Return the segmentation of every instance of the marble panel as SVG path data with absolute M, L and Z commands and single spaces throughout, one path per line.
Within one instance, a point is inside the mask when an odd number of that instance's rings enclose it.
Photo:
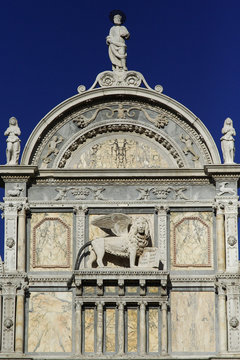
M 126 286 L 125 289 L 126 289 L 126 293 L 129 294 L 137 294 L 138 292 L 138 287 L 136 286 Z
M 39 271 L 44 270 L 58 270 L 71 268 L 72 262 L 72 231 L 73 217 L 71 213 L 33 213 L 31 219 L 30 260 L 30 270 L 35 270 Z
M 106 294 L 117 294 L 118 292 L 118 288 L 115 286 L 105 286 L 105 290 L 104 288 Z
M 84 286 L 84 295 L 94 295 L 96 293 L 96 289 L 95 286 Z
M 160 290 L 160 288 L 156 286 L 148 286 L 147 289 L 149 294 L 159 294 Z
M 215 294 L 212 292 L 171 292 L 171 326 L 172 348 L 173 352 L 215 352 Z
M 137 309 L 133 308 L 129 308 L 127 311 L 127 352 L 137 352 L 138 338 L 138 313 Z
M 85 320 L 84 325 L 84 351 L 87 352 L 94 352 L 95 348 L 94 343 L 95 330 L 94 332 L 95 322 L 95 312 L 94 308 L 85 308 L 84 313 Z
M 151 352 L 159 352 L 159 335 L 160 337 L 159 328 L 159 309 L 157 308 L 149 308 L 148 313 L 148 351 Z
M 106 330 L 105 332 L 106 336 L 105 340 L 106 344 L 106 352 L 115 352 L 116 350 L 116 310 L 114 309 L 107 308 L 105 313 L 106 317 Z
M 171 248 L 171 265 L 172 269 L 176 269 L 206 268 L 213 268 L 213 239 L 212 235 L 213 217 L 212 212 L 171 212 L 170 228 Z
M 72 352 L 72 294 L 65 292 L 51 292 L 45 293 L 39 292 L 37 293 L 32 293 L 30 297 L 29 304 L 28 340 L 28 352 Z

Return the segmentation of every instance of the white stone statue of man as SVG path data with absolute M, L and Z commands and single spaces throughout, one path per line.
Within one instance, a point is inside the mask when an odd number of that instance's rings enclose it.
M 127 71 L 126 62 L 127 53 L 126 50 L 127 47 L 125 43 L 125 39 L 129 39 L 130 35 L 126 27 L 122 25 L 126 18 L 124 13 L 119 10 L 114 10 L 109 14 L 111 21 L 115 24 L 111 28 L 109 34 L 106 39 L 107 44 L 109 47 L 109 56 L 112 63 L 112 70 L 115 71 L 122 70 Z
M 234 143 L 235 139 L 232 137 L 236 135 L 235 129 L 233 127 L 233 122 L 231 118 L 226 118 L 225 122 L 224 120 L 224 125 L 222 129 L 222 133 L 223 135 L 220 140 L 221 140 L 221 145 L 223 156 L 224 164 L 234 164 L 235 147 Z
M 18 165 L 19 158 L 20 152 L 20 141 L 19 137 L 21 134 L 20 128 L 19 128 L 17 119 L 15 117 L 11 117 L 9 120 L 9 126 L 3 135 L 8 136 L 6 142 L 7 140 L 6 158 L 7 156 L 7 165 Z

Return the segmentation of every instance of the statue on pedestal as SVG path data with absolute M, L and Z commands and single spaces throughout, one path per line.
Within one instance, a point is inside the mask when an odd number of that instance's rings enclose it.
M 107 44 L 109 47 L 109 56 L 112 63 L 112 71 L 117 70 L 115 71 L 122 70 L 127 71 L 126 62 L 126 57 L 127 57 L 125 40 L 129 39 L 130 35 L 126 27 L 122 25 L 126 18 L 125 14 L 119 10 L 115 10 L 110 13 L 110 19 L 115 24 L 111 28 L 109 34 L 106 39 Z
M 19 128 L 17 120 L 14 116 L 9 119 L 9 126 L 3 135 L 8 136 L 7 140 L 6 158 L 7 156 L 7 165 L 18 165 L 19 158 L 20 152 L 20 141 L 19 137 L 21 134 L 20 128 Z
M 223 155 L 224 163 L 225 164 L 234 164 L 235 147 L 234 142 L 236 140 L 232 137 L 236 135 L 235 129 L 233 127 L 233 122 L 231 118 L 226 118 L 224 125 L 222 129 L 222 133 L 223 135 L 220 140 L 221 140 L 221 146 Z

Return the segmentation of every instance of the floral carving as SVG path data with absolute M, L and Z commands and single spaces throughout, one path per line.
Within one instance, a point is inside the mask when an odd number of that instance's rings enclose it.
M 154 188 L 152 191 L 155 196 L 156 194 L 156 198 L 159 199 L 166 199 L 168 195 L 171 191 L 171 189 L 169 188 Z
M 71 188 L 71 192 L 74 196 L 75 198 L 79 200 L 83 200 L 87 198 L 87 197 L 90 193 L 90 189 L 86 187 L 81 187 L 77 188 Z
M 143 75 L 139 72 L 133 71 L 104 71 L 106 72 L 99 73 L 94 83 L 90 89 L 88 90 L 94 89 L 98 85 L 101 87 L 115 87 L 119 86 L 134 87 L 140 87 L 142 83 L 146 88 L 151 90 L 154 91 L 148 84 L 145 79 Z M 159 93 L 163 92 L 163 88 L 160 84 L 155 86 L 155 91 Z

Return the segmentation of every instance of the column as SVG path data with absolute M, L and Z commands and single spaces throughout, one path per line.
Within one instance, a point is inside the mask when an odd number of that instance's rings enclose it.
M 146 353 L 146 307 L 147 303 L 146 301 L 142 301 L 139 303 L 140 309 L 140 346 L 140 354 L 143 355 Z
M 82 350 L 82 308 L 83 302 L 78 299 L 76 299 L 75 304 L 75 317 L 76 321 L 75 326 L 75 353 L 77 354 L 81 354 Z
M 162 355 L 166 355 L 168 352 L 168 327 L 167 310 L 167 302 L 165 301 L 160 303 L 161 305 L 162 322 L 161 335 L 161 345 Z
M 15 338 L 15 351 L 18 352 L 23 353 L 24 351 L 23 347 L 24 341 L 24 288 L 23 288 L 17 292 L 17 296 L 16 313 Z
M 23 204 L 19 212 L 18 217 L 18 242 L 17 267 L 18 271 L 25 271 L 25 263 L 26 259 L 25 259 L 26 239 L 26 209 L 29 207 L 25 204 Z
M 118 307 L 118 355 L 120 355 L 124 354 L 125 350 L 125 338 L 124 319 L 124 306 L 127 304 L 124 302 L 119 302 L 117 303 Z
M 78 206 L 74 208 L 74 210 L 76 214 L 76 253 L 78 253 L 79 249 L 84 245 L 85 233 L 85 217 L 88 211 L 88 208 L 83 206 Z M 84 261 L 82 260 L 80 264 L 80 268 L 84 268 Z
M 97 354 L 102 354 L 103 350 L 103 308 L 104 302 L 101 301 L 96 303 L 97 309 L 97 350 Z
M 219 353 L 223 353 L 227 351 L 227 323 L 226 325 L 227 320 L 226 313 L 226 299 L 225 288 L 223 284 L 219 284 L 218 287 L 218 307 L 219 327 Z
M 217 244 L 217 255 L 218 271 L 225 271 L 226 265 L 226 261 L 225 242 L 225 236 L 224 217 L 224 205 L 222 204 L 218 204 L 216 208 L 216 224 Z

